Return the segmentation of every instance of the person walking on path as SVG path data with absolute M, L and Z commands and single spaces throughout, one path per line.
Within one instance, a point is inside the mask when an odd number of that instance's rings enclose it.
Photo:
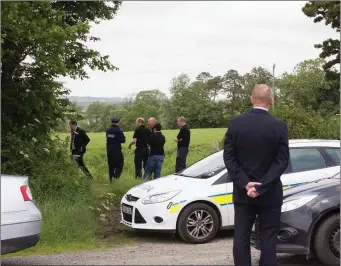
M 175 171 L 176 172 L 178 172 L 186 168 L 186 161 L 189 150 L 190 140 L 190 131 L 186 123 L 186 119 L 182 116 L 177 119 L 177 123 L 180 128 L 180 130 L 176 138 L 175 137 L 175 142 L 177 142 L 177 147 L 178 147 L 176 160 Z
M 109 180 L 111 184 L 113 178 L 117 179 L 120 178 L 124 165 L 124 156 L 123 156 L 121 144 L 126 142 L 126 137 L 122 131 L 119 127 L 118 123 L 120 122 L 120 118 L 112 118 L 112 126 L 107 130 L 106 135 L 106 141 L 107 157 L 109 173 Z
M 91 174 L 85 165 L 83 159 L 83 157 L 86 152 L 86 147 L 90 141 L 90 139 L 84 130 L 79 127 L 76 120 L 71 120 L 69 121 L 69 125 L 71 132 L 71 138 L 70 149 L 72 158 L 75 160 L 81 170 L 85 173 L 88 178 L 89 179 L 93 179 L 92 175 Z
M 134 161 L 135 167 L 135 177 L 138 178 L 142 178 L 142 168 L 145 169 L 149 155 L 148 140 L 151 134 L 149 129 L 145 127 L 143 118 L 137 118 L 136 123 L 137 127 L 134 133 L 132 142 L 129 144 L 128 149 L 131 149 L 131 146 L 135 144 L 136 145 Z
M 164 152 L 164 145 L 166 141 L 165 137 L 161 132 L 161 125 L 158 123 L 156 123 L 153 129 L 154 133 L 150 136 L 149 140 L 150 150 L 150 156 L 149 156 L 145 170 L 145 173 L 143 178 L 146 179 L 152 174 L 150 173 L 154 173 L 154 179 L 159 178 L 161 175 L 161 171 L 164 160 L 165 153 Z
M 223 156 L 224 162 L 233 183 L 234 222 L 235 226 L 233 248 L 234 261 L 236 266 L 251 266 L 250 234 L 257 215 L 258 216 L 261 235 L 261 246 L 260 265 L 273 266 L 277 265 L 276 249 L 277 237 L 280 227 L 281 208 L 283 201 L 283 194 L 281 176 L 287 168 L 289 161 L 288 128 L 285 122 L 269 114 L 268 110 L 273 102 L 272 90 L 266 84 L 259 84 L 253 89 L 251 99 L 253 109 L 249 112 L 231 120 L 230 125 L 225 135 Z

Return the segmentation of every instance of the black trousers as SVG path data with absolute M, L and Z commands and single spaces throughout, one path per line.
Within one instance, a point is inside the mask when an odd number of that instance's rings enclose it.
M 135 151 L 134 164 L 135 162 L 135 177 L 138 178 L 142 178 L 142 168 L 145 170 L 147 163 L 149 155 L 149 148 L 147 147 L 145 148 L 136 148 Z
M 251 231 L 257 215 L 258 215 L 261 236 L 261 240 L 260 244 L 261 248 L 261 253 L 259 265 L 262 266 L 278 266 L 276 252 L 277 235 L 281 226 L 280 225 L 281 207 L 266 207 L 248 204 L 240 204 L 236 203 L 234 206 L 235 217 L 234 222 L 235 229 L 233 246 L 234 266 L 251 266 L 251 256 L 250 239 Z
M 76 151 L 72 151 L 72 155 L 71 153 L 72 158 L 74 158 L 74 159 L 78 165 L 78 166 L 86 175 L 89 179 L 92 179 L 92 175 L 91 174 L 85 165 L 83 159 L 83 157 L 85 153 L 80 153 Z
M 177 155 L 176 160 L 175 171 L 176 173 L 186 168 L 186 161 L 189 149 L 189 147 L 178 147 Z
M 124 163 L 124 159 L 123 154 L 121 150 L 112 150 L 108 149 L 107 152 L 107 156 L 109 172 L 109 180 L 111 184 L 113 178 L 117 179 L 120 178 L 121 174 L 123 170 Z

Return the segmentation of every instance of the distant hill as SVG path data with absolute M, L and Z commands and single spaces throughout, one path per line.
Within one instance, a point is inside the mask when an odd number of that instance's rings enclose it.
M 96 97 L 84 96 L 86 97 L 80 96 L 68 96 L 68 97 L 71 102 L 75 102 L 77 106 L 85 107 L 89 105 L 94 102 L 102 102 L 115 104 L 122 103 L 124 100 L 124 98 L 118 97 L 110 97 L 112 98 L 106 97 Z

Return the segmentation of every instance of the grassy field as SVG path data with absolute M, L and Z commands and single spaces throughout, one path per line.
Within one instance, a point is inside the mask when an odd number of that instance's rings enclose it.
M 135 179 L 134 162 L 134 147 L 130 150 L 127 148 L 132 138 L 133 132 L 124 132 L 127 140 L 122 146 L 125 160 L 123 172 L 120 179 L 109 185 L 108 170 L 105 143 L 105 133 L 88 133 L 91 140 L 87 148 L 87 152 L 84 157 L 84 161 L 95 179 L 89 181 L 85 179 L 80 182 L 90 182 L 91 186 L 90 192 L 83 195 L 75 195 L 73 203 L 69 200 L 63 200 L 63 195 L 61 190 L 60 201 L 54 201 L 39 202 L 38 206 L 42 212 L 44 221 L 43 226 L 43 230 L 40 243 L 35 247 L 21 252 L 10 255 L 22 255 L 54 253 L 66 251 L 85 249 L 94 249 L 117 245 L 134 241 L 132 234 L 127 233 L 128 229 L 120 225 L 119 204 L 121 198 L 129 189 L 142 181 Z M 221 141 L 227 129 L 192 129 L 190 149 L 187 160 L 188 165 L 193 163 L 205 157 L 211 153 L 211 144 Z M 162 176 L 173 173 L 175 168 L 176 152 L 177 148 L 174 140 L 179 130 L 168 130 L 163 132 L 166 138 L 165 153 L 165 161 L 162 170 Z M 58 134 L 61 139 L 68 138 L 70 134 Z M 72 179 L 74 177 L 68 176 L 64 178 Z M 80 181 L 74 181 L 76 185 Z
M 88 146 L 86 154 L 84 158 L 85 164 L 86 164 L 96 180 L 104 183 L 108 183 L 108 171 L 105 144 L 105 133 L 88 133 L 91 140 Z M 191 164 L 201 159 L 209 154 L 211 150 L 209 144 L 220 141 L 223 137 L 226 129 L 192 129 L 191 134 L 191 140 L 190 151 L 188 157 L 188 164 Z M 166 136 L 165 153 L 165 162 L 162 171 L 162 175 L 166 175 L 174 172 L 177 146 L 175 142 L 173 141 L 179 130 L 167 130 L 162 132 Z M 134 147 L 130 150 L 127 148 L 132 138 L 133 132 L 126 132 L 125 134 L 127 141 L 122 146 L 125 161 L 123 173 L 121 177 L 122 181 L 128 182 L 135 181 L 134 174 Z M 61 134 L 62 137 L 69 136 L 65 134 Z

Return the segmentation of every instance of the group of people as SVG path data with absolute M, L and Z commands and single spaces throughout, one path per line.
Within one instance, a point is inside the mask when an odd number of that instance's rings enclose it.
M 258 216 L 261 236 L 261 248 L 260 265 L 277 266 L 276 249 L 277 237 L 280 227 L 281 207 L 283 203 L 283 194 L 281 178 L 289 163 L 288 128 L 286 122 L 271 115 L 268 111 L 273 102 L 273 94 L 271 88 L 264 84 L 254 86 L 252 93 L 251 100 L 253 107 L 251 111 L 231 120 L 230 125 L 225 135 L 223 159 L 233 185 L 234 221 L 235 229 L 234 234 L 233 253 L 235 266 L 251 266 L 250 236 L 253 224 Z M 133 139 L 129 146 L 136 145 L 135 156 L 135 169 L 137 178 L 142 177 L 142 167 L 145 168 L 144 179 L 154 172 L 155 178 L 159 178 L 164 156 L 165 137 L 161 134 L 161 127 L 153 117 L 148 120 L 149 128 L 145 128 L 143 119 L 139 117 L 136 121 L 137 127 L 134 133 Z M 123 156 L 121 150 L 121 143 L 125 143 L 125 137 L 118 125 L 119 119 L 115 118 L 112 126 L 107 132 L 107 147 L 110 178 L 119 178 L 123 167 Z M 178 150 L 176 162 L 176 172 L 186 167 L 186 159 L 190 138 L 190 132 L 186 125 L 186 120 L 181 116 L 177 121 L 181 129 L 176 139 Z M 87 176 L 91 176 L 84 165 L 81 154 L 85 152 L 85 147 L 89 140 L 84 131 L 78 128 L 76 121 L 70 121 L 70 127 L 74 131 L 71 146 L 73 155 L 81 155 L 75 158 Z
M 136 146 L 134 158 L 135 170 L 135 178 L 149 179 L 153 174 L 153 178 L 160 178 L 161 172 L 165 156 L 165 151 L 164 146 L 166 142 L 166 137 L 161 133 L 162 127 L 154 117 L 148 118 L 148 127 L 146 127 L 144 118 L 140 117 L 136 119 L 136 128 L 134 132 L 132 140 L 128 146 L 128 150 L 134 145 Z M 106 147 L 109 172 L 109 181 L 120 178 L 124 165 L 124 157 L 122 151 L 122 144 L 126 142 L 125 135 L 119 126 L 120 118 L 112 118 L 112 124 L 106 133 Z M 93 178 L 90 172 L 84 164 L 83 157 L 86 151 L 86 147 L 90 141 L 90 139 L 84 130 L 80 128 L 75 120 L 71 120 L 69 124 L 71 131 L 71 141 L 70 148 L 72 156 L 89 179 Z M 187 125 L 185 118 L 181 116 L 177 119 L 177 123 L 180 128 L 178 135 L 174 140 L 177 144 L 177 153 L 175 165 L 175 172 L 178 172 L 186 168 L 186 161 L 189 150 L 190 140 L 190 130 Z

